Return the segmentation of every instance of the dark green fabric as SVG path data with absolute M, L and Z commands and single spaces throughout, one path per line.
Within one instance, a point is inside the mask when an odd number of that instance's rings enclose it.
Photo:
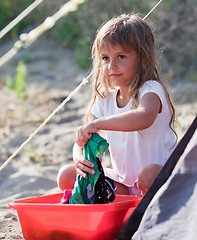
M 90 182 L 93 195 L 95 189 L 95 185 L 100 175 L 100 173 L 97 167 L 97 162 L 96 157 L 99 152 L 104 153 L 108 147 L 109 145 L 106 140 L 99 135 L 100 134 L 94 133 L 91 138 L 84 147 L 84 157 L 95 165 L 94 166 L 93 168 L 95 172 L 95 174 L 91 174 L 87 173 L 87 178 L 83 178 L 82 176 L 78 175 L 76 180 L 75 187 L 72 192 L 72 195 L 69 200 L 69 204 L 89 204 L 90 202 L 87 196 L 87 187 Z

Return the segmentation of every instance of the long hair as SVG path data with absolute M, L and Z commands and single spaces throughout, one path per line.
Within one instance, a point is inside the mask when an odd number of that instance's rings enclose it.
M 162 82 L 159 75 L 157 68 L 155 49 L 155 44 L 154 37 L 150 28 L 146 22 L 136 14 L 126 15 L 128 14 L 123 14 L 118 17 L 112 19 L 103 25 L 98 29 L 97 33 L 92 49 L 93 71 L 94 71 L 93 78 L 93 99 L 86 116 L 89 114 L 97 96 L 101 98 L 105 97 L 109 94 L 110 90 L 115 88 L 112 82 L 104 76 L 102 69 L 102 64 L 101 51 L 103 47 L 109 44 L 113 46 L 117 44 L 127 50 L 131 49 L 135 50 L 138 56 L 138 69 L 136 74 L 134 78 L 131 82 L 129 89 L 129 96 L 133 98 L 132 104 L 132 108 L 137 108 L 139 101 L 139 90 L 144 84 L 148 80 L 154 80 L 158 82 L 162 85 L 166 95 L 168 102 L 169 107 L 171 111 L 171 119 L 169 124 L 170 128 L 174 131 L 172 126 L 175 120 L 175 109 L 170 98 L 166 88 Z

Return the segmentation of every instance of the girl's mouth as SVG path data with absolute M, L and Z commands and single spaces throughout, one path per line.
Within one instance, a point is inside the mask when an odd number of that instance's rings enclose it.
M 121 74 L 110 74 L 110 77 L 113 78 L 121 76 Z

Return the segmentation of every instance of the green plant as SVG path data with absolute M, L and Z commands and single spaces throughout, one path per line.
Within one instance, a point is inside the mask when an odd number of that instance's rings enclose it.
M 80 37 L 81 34 L 79 30 L 79 23 L 77 17 L 74 15 L 66 17 L 66 22 L 64 18 L 60 20 L 57 24 L 56 28 L 54 32 L 54 35 L 57 41 L 57 42 L 66 47 L 70 46 L 74 47 L 75 46 L 77 41 Z
M 197 71 L 193 70 L 195 71 L 189 71 L 187 75 L 186 74 L 186 78 L 190 80 L 190 81 L 197 82 Z
M 175 5 L 176 5 L 180 3 L 182 1 L 180 0 L 169 0 L 164 2 L 164 7 L 168 10 L 170 10 L 174 4 Z
M 91 45 L 87 38 L 79 40 L 77 44 L 76 43 L 75 52 L 75 56 L 76 62 L 79 67 L 83 69 L 87 68 L 90 64 L 90 45 Z
M 12 0 L 2 0 L 4 1 L 0 1 L 0 29 L 3 29 L 7 25 L 15 18 L 27 7 L 34 1 L 32 0 L 18 0 L 17 2 Z M 8 35 L 11 35 L 12 37 L 16 37 L 20 31 L 24 29 L 26 27 L 31 23 L 32 23 L 32 15 L 31 14 L 25 18 L 12 29 Z
M 6 87 L 11 90 L 14 90 L 15 86 L 15 84 L 13 80 L 10 75 L 6 75 L 5 79 Z
M 8 74 L 5 79 L 6 83 L 6 87 L 11 90 L 15 90 L 19 99 L 26 99 L 27 95 L 26 94 L 26 88 L 27 76 L 26 65 L 21 61 L 20 61 L 17 66 L 16 71 L 16 75 L 14 81 Z
M 25 63 L 29 63 L 31 61 L 31 57 L 29 52 L 26 48 L 24 51 L 23 59 Z
M 145 14 L 149 11 L 152 0 L 141 0 L 143 1 L 135 0 L 121 0 L 123 1 L 115 0 L 108 1 L 104 0 L 86 0 L 85 3 L 79 6 L 76 11 L 70 13 L 59 21 L 58 21 L 56 25 L 52 31 L 57 41 L 64 46 L 73 48 L 75 52 L 75 57 L 77 65 L 81 68 L 87 68 L 90 64 L 91 46 L 98 28 L 102 23 L 121 13 L 130 13 L 134 10 L 143 14 Z
M 39 154 L 32 150 L 33 149 L 29 146 L 25 148 L 26 151 L 32 161 L 37 164 L 39 163 L 43 163 L 44 162 L 44 158 L 43 155 Z
M 15 89 L 17 93 L 17 96 L 20 98 L 26 98 L 25 90 L 26 90 L 27 75 L 26 66 L 22 61 L 20 61 L 17 66 L 17 73 L 15 79 Z

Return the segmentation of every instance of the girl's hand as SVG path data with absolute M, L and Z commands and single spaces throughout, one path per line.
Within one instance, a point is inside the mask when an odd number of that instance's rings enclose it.
M 87 174 L 84 172 L 89 172 L 87 173 L 93 174 L 96 172 L 92 169 L 90 168 L 94 167 L 94 164 L 87 160 L 83 157 L 78 158 L 80 159 L 75 159 L 74 164 L 75 162 L 76 173 L 80 175 L 85 178 L 87 177 Z
M 73 147 L 73 158 L 75 166 L 76 172 L 78 174 L 85 178 L 87 177 L 87 174 L 84 172 L 87 172 L 93 174 L 95 173 L 93 169 L 90 168 L 94 167 L 94 164 L 84 158 L 83 153 L 83 148 L 80 147 L 75 143 Z
M 91 138 L 92 134 L 98 132 L 98 130 L 95 125 L 94 122 L 96 121 L 92 121 L 92 122 L 86 124 L 78 128 L 78 129 L 75 142 L 77 143 L 79 147 L 83 147 L 88 141 Z

